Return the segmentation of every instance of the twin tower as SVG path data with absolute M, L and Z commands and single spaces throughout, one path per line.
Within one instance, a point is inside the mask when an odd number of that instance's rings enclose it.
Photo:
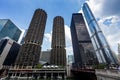
M 44 33 L 47 17 L 47 15 L 45 11 L 41 9 L 37 9 L 34 14 L 29 27 L 26 35 L 25 38 L 24 44 L 22 46 L 20 50 L 17 58 L 16 61 L 15 65 L 23 68 L 30 67 L 35 67 L 39 62 L 40 55 L 41 51 L 41 47 L 43 40 Z M 64 23 L 64 19 L 60 16 L 56 16 L 53 21 L 53 26 L 52 39 L 52 43 L 51 47 L 52 47 L 51 51 L 51 55 L 50 64 L 55 65 L 60 65 L 65 66 L 66 64 L 66 57 L 65 42 L 65 38 Z

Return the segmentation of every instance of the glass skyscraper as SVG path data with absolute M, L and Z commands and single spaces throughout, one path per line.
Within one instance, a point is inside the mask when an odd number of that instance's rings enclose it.
M 90 36 L 94 47 L 96 52 L 97 57 L 99 61 L 99 63 L 112 64 L 117 64 L 117 60 L 116 59 L 113 55 L 113 54 L 112 50 L 111 50 L 109 45 L 106 40 L 98 24 L 94 16 L 87 3 L 84 3 L 83 8 L 82 8 L 84 16 L 88 25 L 88 26 L 90 33 L 91 36 Z
M 7 19 L 0 19 L 0 39 L 5 38 L 3 37 L 8 37 L 16 41 L 18 41 L 20 36 L 22 32 L 11 20 Z
M 71 33 L 72 42 L 73 46 L 74 58 L 76 66 L 78 66 L 82 67 L 86 65 L 90 65 L 98 63 L 97 62 L 97 60 L 93 46 L 91 42 L 91 40 L 87 29 L 84 21 L 82 13 L 74 13 L 72 16 L 71 27 L 70 25 Z

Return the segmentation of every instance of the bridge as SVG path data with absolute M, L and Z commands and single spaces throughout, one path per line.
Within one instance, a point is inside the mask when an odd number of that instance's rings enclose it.
M 74 80 L 120 80 L 120 70 L 116 69 L 92 69 L 78 68 L 73 68 L 72 67 L 71 72 L 76 79 Z
M 95 73 L 95 69 L 91 69 L 81 68 L 72 68 L 71 71 L 72 75 L 74 76 L 75 80 L 97 80 Z

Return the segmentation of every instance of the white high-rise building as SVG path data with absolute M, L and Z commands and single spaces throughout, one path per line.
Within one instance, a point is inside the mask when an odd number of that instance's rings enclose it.
M 13 40 L 9 38 L 5 38 L 1 40 L 0 41 L 0 69 L 4 68 L 8 68 L 12 65 L 13 66 L 15 62 L 16 58 L 17 57 L 20 46 L 21 45 L 17 43 Z

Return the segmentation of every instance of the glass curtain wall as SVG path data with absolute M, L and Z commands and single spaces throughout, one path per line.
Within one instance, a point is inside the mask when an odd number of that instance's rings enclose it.
M 111 51 L 110 47 L 107 42 L 99 26 L 92 13 L 87 3 L 84 3 L 83 8 L 82 8 L 84 16 L 88 25 L 88 26 L 91 36 L 90 36 L 94 47 L 96 52 L 97 57 L 99 61 L 99 63 L 112 64 L 117 64 L 117 60 L 116 59 L 114 55 L 113 57 L 112 49 Z

